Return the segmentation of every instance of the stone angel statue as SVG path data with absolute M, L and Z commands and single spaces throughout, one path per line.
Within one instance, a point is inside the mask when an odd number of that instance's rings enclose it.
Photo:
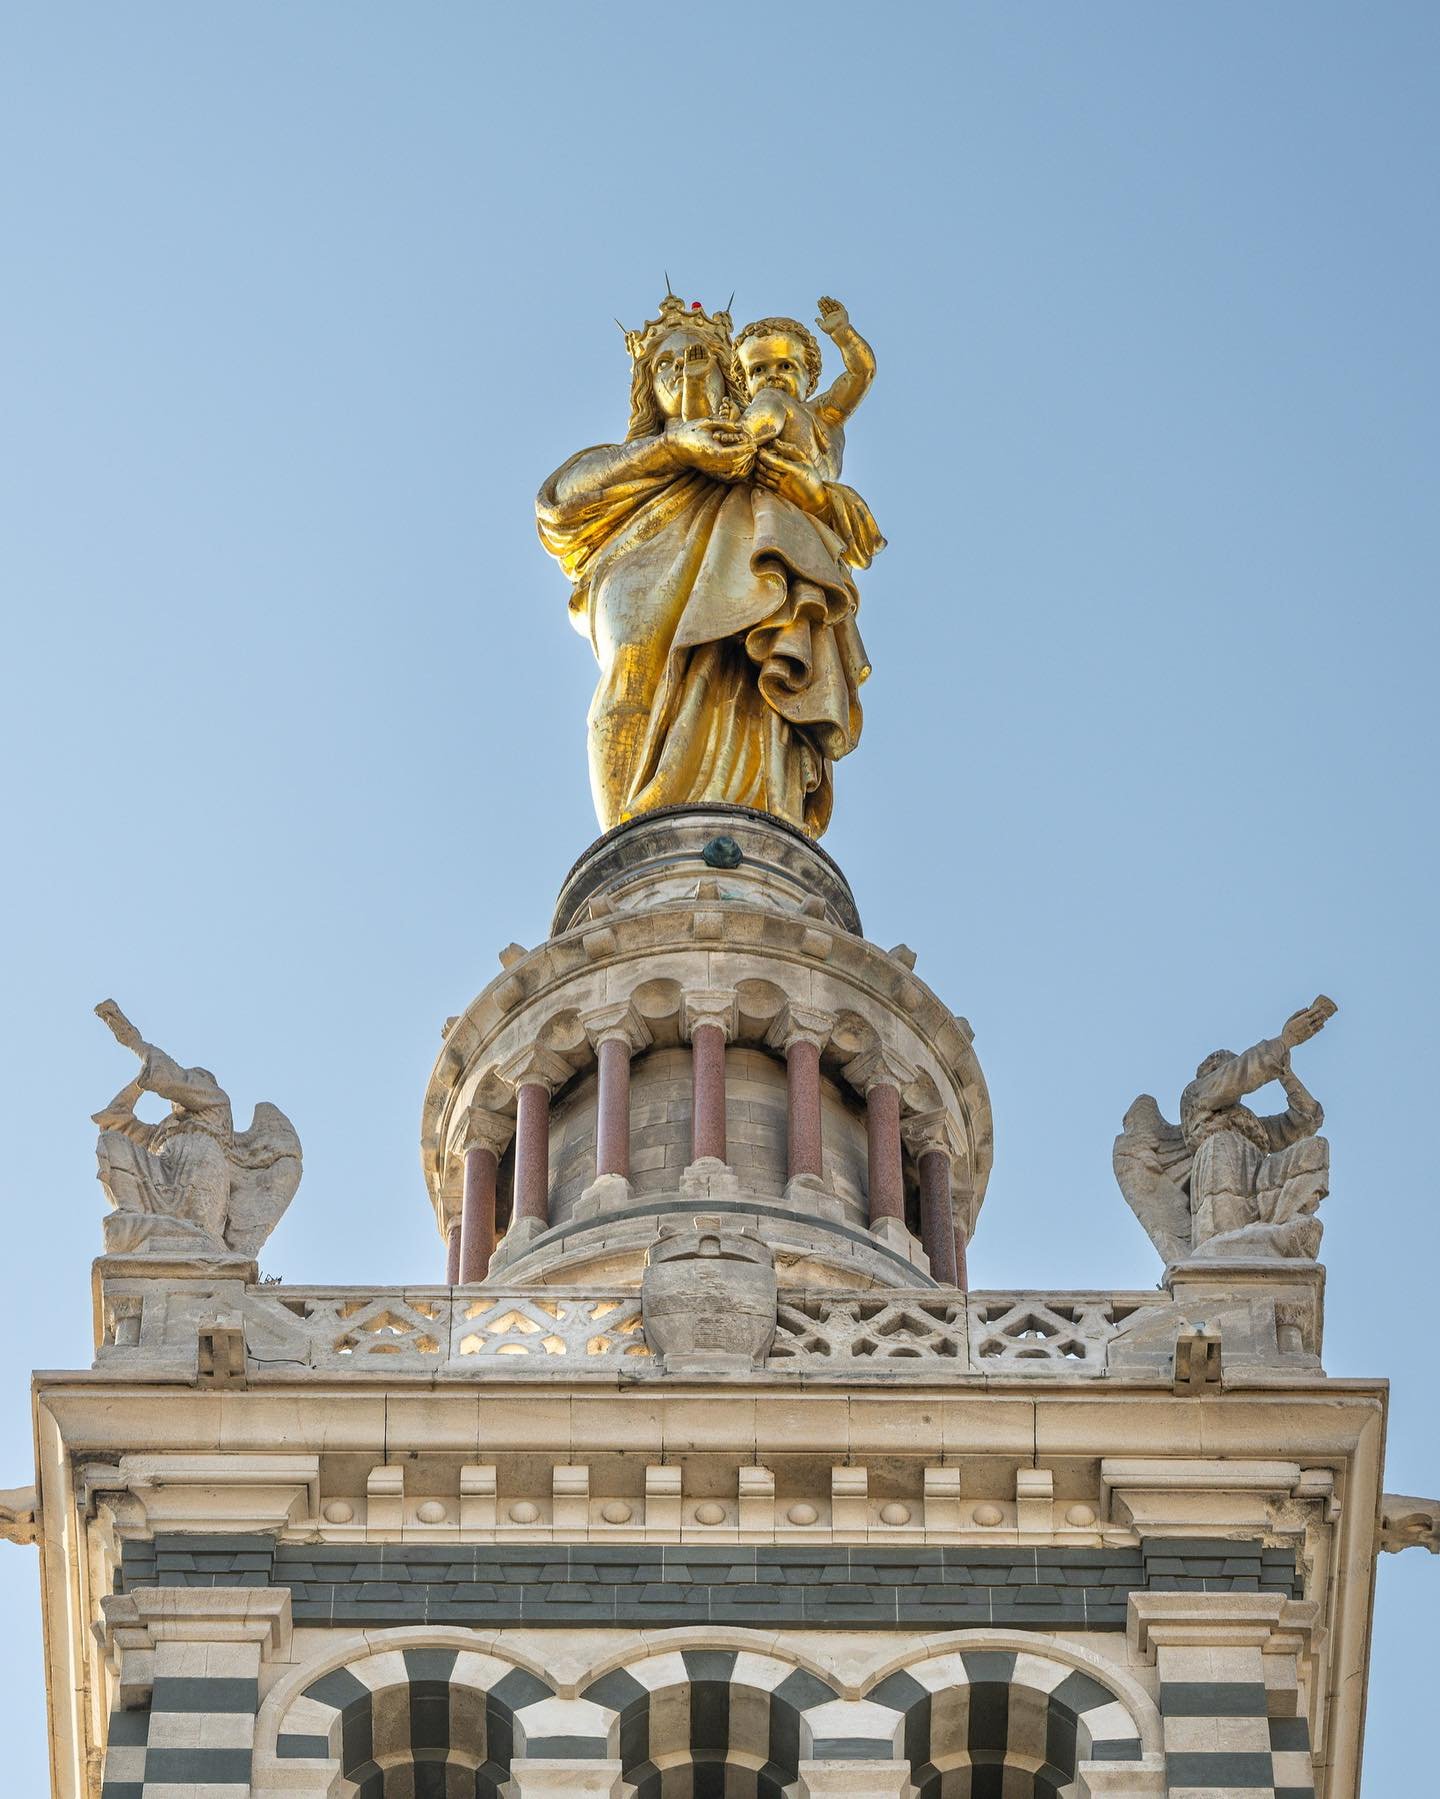
M 301 1146 L 292 1122 L 273 1103 L 257 1103 L 249 1130 L 235 1131 L 229 1097 L 206 1068 L 183 1068 L 163 1051 L 146 1042 L 112 999 L 94 1008 L 120 1044 L 140 1056 L 140 1071 L 93 1120 L 101 1128 L 97 1145 L 98 1177 L 114 1209 L 104 1223 L 105 1251 L 217 1257 L 231 1254 L 255 1257 L 289 1205 L 301 1177 Z M 144 1092 L 171 1101 L 171 1115 L 153 1126 L 135 1117 L 134 1106 Z
M 1125 1114 L 1123 1132 L 1114 1142 L 1113 1164 L 1119 1187 L 1167 1264 L 1193 1259 L 1268 1257 L 1314 1260 L 1324 1228 L 1313 1214 L 1328 1191 L 1329 1145 L 1318 1133 L 1324 1112 L 1290 1067 L 1291 1050 L 1318 1033 L 1338 1008 L 1323 995 L 1288 1019 L 1278 1038 L 1262 1041 L 1240 1055 L 1224 1049 L 1207 1056 L 1182 1094 L 1180 1126 L 1167 1122 L 1152 1095 L 1140 1095 Z M 1271 1081 L 1279 1081 L 1289 1102 L 1283 1114 L 1262 1117 L 1241 1102 Z

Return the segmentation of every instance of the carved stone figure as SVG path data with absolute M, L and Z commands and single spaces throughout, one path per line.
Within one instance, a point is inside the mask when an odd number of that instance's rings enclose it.
M 625 443 L 581 450 L 548 479 L 536 501 L 541 540 L 572 580 L 571 619 L 591 641 L 602 673 L 589 714 L 589 759 L 594 802 L 603 829 L 665 805 L 722 801 L 765 810 L 819 837 L 833 809 L 832 763 L 855 747 L 862 726 L 858 689 L 870 670 L 854 620 L 859 601 L 852 570 L 866 567 L 884 543 L 864 499 L 839 481 L 845 424 L 874 378 L 874 356 L 838 301 L 821 299 L 818 323 L 840 350 L 845 372 L 818 396 L 822 354 L 810 330 L 791 318 L 764 318 L 733 337 L 729 312 L 708 313 L 669 294 L 656 319 L 625 335 L 632 360 L 631 413 Z
M 1114 1141 L 1114 1170 L 1122 1192 L 1167 1263 L 1203 1258 L 1271 1257 L 1314 1260 L 1324 1228 L 1313 1214 L 1328 1190 L 1329 1147 L 1317 1134 L 1324 1112 L 1290 1067 L 1291 1050 L 1320 1031 L 1337 1007 L 1322 995 L 1291 1017 L 1277 1038 L 1263 1041 L 1241 1054 L 1222 1049 L 1205 1058 L 1182 1095 L 1180 1127 L 1168 1123 L 1152 1095 L 1139 1095 L 1125 1115 L 1123 1133 Z M 1265 1118 L 1241 1102 L 1271 1081 L 1279 1081 L 1289 1102 L 1283 1113 Z
M 776 1330 L 778 1293 L 772 1253 L 756 1232 L 722 1215 L 698 1216 L 665 1232 L 649 1251 L 642 1286 L 643 1325 L 647 1340 L 671 1372 L 750 1369 L 763 1363 Z
M 229 1098 L 208 1069 L 183 1067 L 142 1037 L 111 999 L 94 1008 L 120 1043 L 141 1058 L 140 1071 L 93 1120 L 101 1129 L 97 1145 L 98 1176 L 114 1209 L 104 1222 L 105 1244 L 108 1253 L 158 1253 L 193 1256 L 256 1255 L 289 1205 L 301 1176 L 301 1145 L 292 1123 L 268 1101 L 256 1105 L 250 1129 L 235 1132 Z M 171 1116 L 152 1126 L 135 1117 L 134 1106 L 145 1092 L 171 1101 Z
M 1385 1493 L 1382 1498 L 1380 1536 L 1381 1552 L 1398 1553 L 1409 1547 L 1421 1547 L 1433 1554 L 1440 1553 L 1440 1500 Z
M 40 1524 L 40 1515 L 36 1487 L 30 1487 L 0 1490 L 0 1540 L 24 1546 L 36 1542 Z

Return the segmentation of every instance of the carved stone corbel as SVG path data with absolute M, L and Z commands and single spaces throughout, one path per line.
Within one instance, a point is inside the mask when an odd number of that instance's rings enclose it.
M 40 1522 L 37 1492 L 33 1485 L 25 1488 L 0 1489 L 0 1540 L 22 1545 L 35 1544 L 39 1533 Z
M 1425 1548 L 1432 1554 L 1440 1553 L 1440 1500 L 1419 1498 L 1386 1493 L 1382 1498 L 1379 1544 L 1381 1552 L 1398 1553 L 1410 1547 Z

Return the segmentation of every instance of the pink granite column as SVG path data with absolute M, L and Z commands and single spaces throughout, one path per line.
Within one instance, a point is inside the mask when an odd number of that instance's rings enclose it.
M 734 992 L 705 992 L 686 996 L 685 1021 L 692 1046 L 692 1162 L 711 1157 L 724 1163 L 726 1156 L 726 1089 L 725 1058 L 727 1041 L 734 1033 L 736 1018 L 736 998 Z
M 696 1026 L 692 1033 L 693 1091 L 693 1128 L 692 1159 L 713 1158 L 723 1162 L 726 1156 L 725 1032 L 719 1024 L 705 1023 Z
M 514 1133 L 513 1206 L 508 1236 L 520 1227 L 517 1243 L 525 1241 L 549 1227 L 549 1118 L 551 1097 L 574 1072 L 566 1059 L 538 1043 L 519 1053 L 497 1071 L 499 1079 L 514 1092 L 516 1101 Z
M 964 1229 L 957 1218 L 954 1226 L 953 1243 L 953 1250 L 955 1261 L 955 1285 L 963 1292 L 968 1292 L 968 1267 L 967 1262 L 968 1240 Z
M 787 1175 L 792 1179 L 801 1175 L 821 1177 L 823 1173 L 823 1158 L 820 1080 L 820 1045 L 809 1036 L 799 1035 L 792 1037 L 786 1048 L 787 1080 Z
M 872 1228 L 889 1217 L 904 1223 L 903 1163 L 900 1122 L 901 1099 L 898 1087 L 885 1080 L 877 1080 L 868 1086 L 866 1094 L 866 1113 L 868 1160 L 869 1221 Z
M 446 1236 L 446 1271 L 445 1280 L 447 1285 L 457 1285 L 459 1275 L 461 1244 L 461 1224 L 455 1223 L 449 1227 Z
M 486 1144 L 473 1144 L 465 1153 L 459 1279 L 462 1285 L 482 1281 L 486 1276 L 495 1244 L 497 1152 Z
M 953 1250 L 955 1269 L 955 1285 L 962 1291 L 968 1291 L 967 1255 L 969 1232 L 972 1226 L 975 1211 L 973 1186 L 968 1156 L 962 1156 L 958 1165 L 952 1164 L 952 1192 Z
M 628 1181 L 630 1170 L 630 1106 L 632 1057 L 652 1042 L 650 1030 L 629 999 L 605 1005 L 582 1015 L 581 1023 L 596 1054 L 597 1074 L 596 1113 L 596 1180 Z
M 786 1005 L 767 1034 L 768 1046 L 784 1051 L 787 1065 L 787 1175 L 791 1180 L 798 1176 L 823 1177 L 823 1156 L 820 1059 L 836 1025 L 833 1014 L 792 1002 Z
M 957 1244 L 951 1199 L 951 1158 L 945 1147 L 929 1146 L 920 1154 L 918 1162 L 920 1189 L 922 1246 L 928 1258 L 932 1277 L 943 1287 L 959 1286 L 956 1263 Z
M 631 1050 L 629 1042 L 620 1034 L 603 1036 L 597 1050 L 598 1082 L 597 1109 L 597 1177 L 611 1175 L 628 1178 L 630 1170 L 630 1082 Z
M 527 1078 L 517 1085 L 517 1111 L 514 1170 L 514 1220 L 516 1224 L 532 1218 L 543 1228 L 548 1227 L 549 1147 L 549 1112 L 551 1091 L 548 1082 Z

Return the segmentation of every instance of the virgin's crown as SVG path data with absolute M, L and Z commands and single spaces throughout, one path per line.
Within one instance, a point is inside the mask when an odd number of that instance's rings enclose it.
M 727 309 L 709 315 L 698 300 L 687 303 L 672 293 L 668 293 L 660 304 L 658 318 L 646 322 L 643 327 L 631 330 L 621 326 L 632 361 L 636 361 L 653 345 L 657 338 L 683 324 L 714 337 L 727 352 L 730 347 L 733 328 L 732 316 Z

